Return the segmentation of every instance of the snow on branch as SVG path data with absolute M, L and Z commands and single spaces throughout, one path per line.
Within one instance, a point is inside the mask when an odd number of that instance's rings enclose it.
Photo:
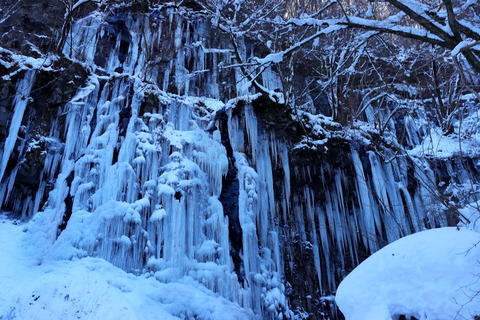
M 399 11 L 384 19 L 380 19 L 364 18 L 357 15 L 348 15 L 339 2 L 333 1 L 319 11 L 311 15 L 303 15 L 291 18 L 285 21 L 278 17 L 267 21 L 275 28 L 323 28 L 323 29 L 304 39 L 298 41 L 288 48 L 282 51 L 271 53 L 263 58 L 255 60 L 261 64 L 280 63 L 285 56 L 299 49 L 320 36 L 347 28 L 368 30 L 397 35 L 406 38 L 413 39 L 451 50 L 462 47 L 462 54 L 475 72 L 480 72 L 480 46 L 464 46 L 480 40 L 480 28 L 475 24 L 479 18 L 475 15 L 467 19 L 462 15 L 460 19 L 459 12 L 463 12 L 477 1 L 472 1 L 461 8 L 454 7 L 451 0 L 442 0 L 443 5 L 439 7 L 435 4 L 427 4 L 414 0 L 384 0 Z M 327 8 L 332 8 L 336 3 L 340 6 L 339 10 L 343 13 L 343 18 L 317 18 L 321 13 L 325 13 Z M 407 16 L 411 20 L 404 20 Z M 455 51 L 452 55 L 459 53 Z

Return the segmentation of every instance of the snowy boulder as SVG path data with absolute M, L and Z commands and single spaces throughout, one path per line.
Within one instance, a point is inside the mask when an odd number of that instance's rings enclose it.
M 404 315 L 408 318 L 444 320 L 459 319 L 473 319 L 480 315 L 480 233 L 470 230 L 451 227 L 425 231 L 405 237 L 390 244 L 374 254 L 362 263 L 343 280 L 337 291 L 336 302 L 347 320 L 395 320 Z

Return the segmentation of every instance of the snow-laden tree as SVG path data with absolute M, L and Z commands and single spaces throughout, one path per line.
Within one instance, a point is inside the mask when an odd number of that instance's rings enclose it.
M 412 0 L 362 1 L 339 0 L 293 1 L 238 0 L 234 1 L 207 0 L 196 2 L 211 18 L 214 25 L 230 35 L 237 58 L 237 65 L 253 88 L 276 102 L 296 106 L 306 102 L 308 91 L 316 91 L 312 100 L 328 97 L 332 117 L 343 123 L 358 119 L 369 105 L 382 104 L 393 97 L 385 92 L 394 87 L 391 93 L 412 94 L 413 90 L 404 85 L 415 86 L 414 98 L 435 96 L 438 106 L 437 114 L 441 121 L 445 120 L 445 131 L 449 130 L 451 114 L 456 110 L 458 92 L 468 90 L 477 95 L 478 75 L 480 69 L 480 23 L 478 2 L 474 0 L 466 1 L 445 0 L 425 1 Z M 262 72 L 274 68 L 281 76 L 283 83 L 282 94 L 269 92 L 260 82 Z M 241 52 L 239 45 L 245 37 L 252 45 L 252 52 Z M 384 119 L 379 119 L 378 127 L 383 130 L 390 115 L 383 115 Z M 299 81 L 298 76 L 306 79 L 308 86 Z

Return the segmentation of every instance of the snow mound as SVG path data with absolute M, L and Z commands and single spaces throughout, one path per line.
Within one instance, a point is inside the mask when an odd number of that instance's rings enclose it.
M 129 319 L 155 320 L 186 319 L 227 319 L 234 320 L 257 319 L 251 310 L 242 308 L 237 304 L 220 297 L 204 287 L 190 277 L 186 277 L 174 282 L 162 283 L 146 275 L 137 276 L 125 272 L 102 259 L 89 257 L 71 260 L 48 260 L 39 265 L 34 253 L 35 248 L 30 241 L 29 234 L 24 232 L 21 224 L 16 225 L 0 214 L 0 248 L 1 258 L 0 269 L 0 319 L 31 319 L 35 320 L 52 319 L 72 320 L 77 319 L 91 320 L 102 319 L 108 320 Z
M 347 320 L 378 320 L 397 319 L 401 315 L 423 319 L 449 320 L 456 319 L 471 319 L 480 314 L 480 233 L 470 230 L 451 227 L 429 230 L 408 236 L 390 244 L 374 254 L 362 263 L 343 280 L 337 291 L 336 302 Z

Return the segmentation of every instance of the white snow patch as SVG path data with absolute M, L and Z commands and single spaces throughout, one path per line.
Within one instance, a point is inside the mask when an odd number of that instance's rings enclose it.
M 480 315 L 480 252 L 480 233 L 463 228 L 450 227 L 425 231 L 405 237 L 386 246 L 363 262 L 344 279 L 338 288 L 336 301 L 347 320 L 379 320 L 396 319 L 399 315 L 413 316 L 419 319 L 451 320 L 456 319 L 471 319 L 475 315 Z

